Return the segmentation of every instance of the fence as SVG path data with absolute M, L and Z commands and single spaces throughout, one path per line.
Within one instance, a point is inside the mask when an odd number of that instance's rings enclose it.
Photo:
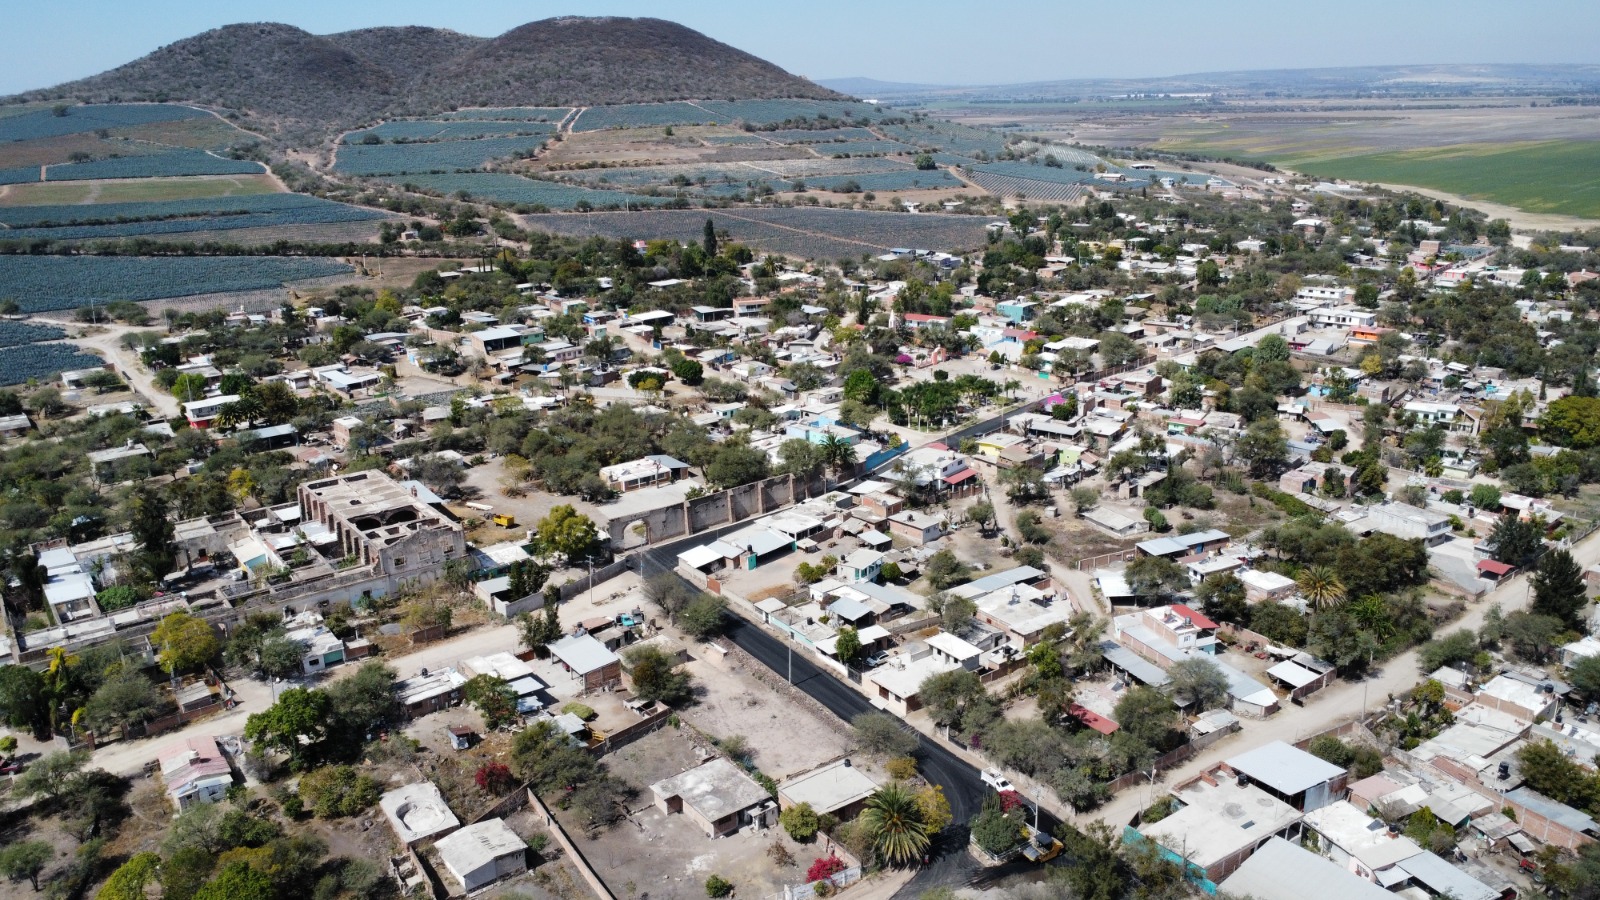
M 632 557 L 622 557 L 599 569 L 592 570 L 581 577 L 560 586 L 560 600 L 565 601 L 595 585 L 613 578 L 632 567 Z
M 600 756 L 622 748 L 643 737 L 659 729 L 669 722 L 673 715 L 673 710 L 663 708 L 650 716 L 607 735 L 604 740 L 592 748 L 596 756 Z
M 1132 560 L 1138 554 L 1134 548 L 1090 557 L 1081 558 L 1073 563 L 1074 568 L 1079 572 L 1099 568 L 1110 563 Z
M 579 875 L 599 900 L 615 900 L 614 896 L 601 880 L 591 865 L 568 835 L 564 829 L 530 787 L 527 791 L 529 806 L 542 821 L 578 871 Z
M 862 869 L 858 866 L 841 871 L 824 880 L 830 883 L 835 891 L 839 890 L 859 882 L 863 876 Z M 823 880 L 817 882 L 791 886 L 785 886 L 783 896 L 786 900 L 810 900 L 814 897 L 818 896 L 815 889 L 815 884 L 821 884 Z

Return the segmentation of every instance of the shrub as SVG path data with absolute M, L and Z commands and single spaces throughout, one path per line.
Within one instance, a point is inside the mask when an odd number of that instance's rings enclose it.
M 914 758 L 907 756 L 901 756 L 890 759 L 886 764 L 886 770 L 892 779 L 899 780 L 907 780 L 917 775 L 917 766 Z
M 732 893 L 733 887 L 732 883 L 718 875 L 713 873 L 705 882 L 705 890 L 708 898 L 720 898 L 725 897 Z
M 358 774 L 352 766 L 324 766 L 303 775 L 298 788 L 298 797 L 320 817 L 332 818 L 356 815 L 378 801 L 379 784 L 369 776 Z
M 489 762 L 477 769 L 474 778 L 475 782 L 479 788 L 492 795 L 500 795 L 507 791 L 514 783 L 513 775 L 507 766 L 498 762 Z
M 826 879 L 845 870 L 847 867 L 843 861 L 834 854 L 824 858 L 816 858 L 807 871 L 806 882 L 811 883 Z
M 597 714 L 592 708 L 584 704 L 575 701 L 564 704 L 562 708 L 562 712 L 574 715 L 585 722 L 593 720 Z
M 819 818 L 809 803 L 800 803 L 782 811 L 779 817 L 779 822 L 792 839 L 802 843 L 807 843 L 813 840 L 820 827 Z

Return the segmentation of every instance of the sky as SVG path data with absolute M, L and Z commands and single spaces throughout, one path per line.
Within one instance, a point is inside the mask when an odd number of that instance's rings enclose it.
M 1482 63 L 1592 63 L 1600 27 L 1600 4 L 1592 0 L 1455 0 L 1446 4 L 1404 0 L 1346 0 L 1336 3 L 1297 3 L 1280 0 L 1149 0 L 1125 5 L 1062 0 L 1052 2 L 907 0 L 584 0 L 554 3 L 537 0 L 274 0 L 9 0 L 0 34 L 0 95 L 45 87 L 110 69 L 174 41 L 227 23 L 256 21 L 285 22 L 319 34 L 383 25 L 426 25 L 489 37 L 531 20 L 561 15 L 639 15 L 672 19 L 809 78 L 859 77 L 933 84 L 994 84 L 1078 78 L 1162 76 L 1211 71 L 1395 64 Z

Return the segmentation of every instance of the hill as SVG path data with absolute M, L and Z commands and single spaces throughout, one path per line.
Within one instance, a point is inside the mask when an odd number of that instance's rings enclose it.
M 464 106 L 577 106 L 684 99 L 840 98 L 838 94 L 679 24 L 651 18 L 565 17 L 532 22 L 490 39 L 430 28 L 378 28 L 321 36 L 287 25 L 268 23 L 230 25 L 173 43 L 142 58 L 89 78 L 9 98 L 3 102 L 73 100 L 92 102 L 176 101 L 232 110 L 292 132 L 337 130 L 396 115 L 425 115 Z

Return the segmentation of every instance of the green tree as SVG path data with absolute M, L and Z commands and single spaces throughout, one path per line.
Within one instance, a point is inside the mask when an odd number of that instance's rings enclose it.
M 1530 608 L 1533 613 L 1554 617 L 1576 631 L 1583 628 L 1583 611 L 1588 605 L 1587 591 L 1582 571 L 1567 549 L 1555 549 L 1545 554 L 1540 560 L 1532 580 L 1533 599 Z
M 270 877 L 243 862 L 234 862 L 223 868 L 215 878 L 202 886 L 195 894 L 193 900 L 275 900 L 276 893 Z
M 725 598 L 701 591 L 682 610 L 675 621 L 676 625 L 688 635 L 699 640 L 706 640 L 720 633 L 726 625 L 727 605 Z
M 858 746 L 868 753 L 884 757 L 908 756 L 918 748 L 918 740 L 914 733 L 910 732 L 900 719 L 890 714 L 881 712 L 869 712 L 857 715 L 852 721 L 852 732 Z
M 139 563 L 149 573 L 151 581 L 159 581 L 172 572 L 176 564 L 174 545 L 174 526 L 168 518 L 168 505 L 159 493 L 152 488 L 141 487 L 128 499 L 129 529 L 139 549 Z
M 1251 475 L 1255 477 L 1264 477 L 1280 471 L 1286 464 L 1288 459 L 1287 439 L 1278 421 L 1270 417 L 1254 420 L 1235 444 L 1235 452 L 1247 465 Z
M 930 676 L 919 685 L 918 696 L 935 722 L 958 732 L 976 731 L 989 723 L 999 711 L 976 674 L 963 668 Z
M 769 475 L 769 459 L 765 452 L 731 440 L 719 448 L 705 469 L 706 479 L 720 489 L 726 489 L 762 480 Z
M 1242 624 L 1249 620 L 1250 608 L 1243 583 L 1232 573 L 1222 573 L 1208 576 L 1196 588 L 1196 598 L 1201 601 L 1203 611 L 1208 617 L 1221 621 Z
M 138 671 L 129 666 L 119 668 L 116 674 L 109 678 L 90 696 L 83 709 L 83 721 L 89 728 L 103 734 L 117 727 L 145 720 L 161 711 L 165 706 L 165 702 L 150 680 Z
M 326 737 L 332 720 L 332 706 L 329 695 L 318 689 L 291 688 L 282 693 L 274 704 L 263 712 L 251 714 L 247 719 L 243 735 L 253 743 L 275 748 L 287 754 L 293 764 L 298 766 L 308 754 L 316 751 L 319 743 Z
M 1590 701 L 1600 701 L 1600 655 L 1580 657 L 1569 669 L 1569 678 L 1572 685 L 1581 696 Z
M 1161 598 L 1187 589 L 1191 585 L 1188 576 L 1173 560 L 1157 556 L 1142 556 L 1126 564 L 1124 575 L 1131 590 L 1140 598 Z
M 0 851 L 0 872 L 14 882 L 25 879 L 29 880 L 35 893 L 40 890 L 38 877 L 54 856 L 54 847 L 45 841 L 34 840 L 16 843 Z
M 1132 688 L 1125 693 L 1113 709 L 1113 718 L 1120 726 L 1120 731 L 1143 746 L 1155 749 L 1163 749 L 1171 742 L 1180 719 L 1178 712 L 1168 697 L 1155 689 L 1141 685 Z
M 862 651 L 862 646 L 857 630 L 849 626 L 843 626 L 838 630 L 836 642 L 836 654 L 839 661 L 847 666 L 852 665 L 860 655 Z
M 793 840 L 802 843 L 809 843 L 815 836 L 820 828 L 820 818 L 808 802 L 803 802 L 782 811 L 779 818 L 779 823 Z
M 980 812 L 970 823 L 971 838 L 983 850 L 993 856 L 1000 857 L 1019 847 L 1023 840 L 1022 823 L 1006 814 L 1002 808 L 997 795 L 991 794 L 985 796 Z
M 50 706 L 43 677 L 37 672 L 27 666 L 7 665 L 0 667 L 0 715 L 11 728 L 39 731 L 48 727 Z
M 170 674 L 191 670 L 204 665 L 217 658 L 221 651 L 221 644 L 210 624 L 205 620 L 181 611 L 172 613 L 163 618 L 149 638 L 158 652 L 158 660 L 162 668 Z
M 646 701 L 658 701 L 671 706 L 676 706 L 686 702 L 692 697 L 691 675 L 678 669 L 676 659 L 659 647 L 646 645 L 631 648 L 624 655 L 632 681 L 634 694 L 640 699 Z
M 858 820 L 877 856 L 890 866 L 905 866 L 917 862 L 926 851 L 930 843 L 930 835 L 915 796 L 903 784 L 892 782 L 878 790 L 867 800 L 866 807 Z
M 351 766 L 337 765 L 318 768 L 302 776 L 298 786 L 298 793 L 303 803 L 321 818 L 337 818 L 357 815 L 375 804 L 380 792 L 378 783 L 370 777 L 359 773 Z
M 1326 566 L 1312 566 L 1302 571 L 1296 579 L 1297 588 L 1303 597 L 1316 609 L 1328 609 L 1339 606 L 1346 598 L 1344 585 L 1339 579 L 1333 568 Z
M 1542 545 L 1542 539 L 1537 526 L 1532 523 L 1521 520 L 1515 513 L 1502 516 L 1496 523 L 1488 539 L 1493 546 L 1493 559 L 1515 566 L 1523 566 L 1534 557 Z
M 158 867 L 162 860 L 158 854 L 151 852 L 141 852 L 133 856 L 114 871 L 96 895 L 96 900 L 147 900 L 146 886 L 155 878 Z
M 1229 691 L 1229 681 L 1215 663 L 1208 659 L 1197 657 L 1177 661 L 1167 671 L 1173 695 L 1179 702 L 1191 707 L 1197 712 L 1221 707 L 1227 699 Z
M 47 754 L 29 765 L 12 783 L 13 793 L 20 797 L 30 797 L 41 794 L 51 801 L 57 800 L 75 790 L 82 782 L 86 774 L 84 770 L 90 759 L 89 751 L 77 750 L 73 751 L 59 751 Z
M 988 533 L 990 525 L 996 521 L 995 509 L 991 502 L 984 500 L 970 505 L 966 511 L 966 518 L 978 525 L 981 535 Z
M 462 696 L 479 711 L 483 717 L 486 729 L 493 730 L 514 720 L 517 712 L 516 693 L 505 680 L 492 675 L 478 674 L 462 685 Z
M 570 562 L 587 556 L 597 544 L 598 537 L 595 525 L 589 517 L 580 514 L 570 505 L 563 504 L 555 507 L 537 524 L 536 533 L 539 545 L 550 552 L 557 553 Z

